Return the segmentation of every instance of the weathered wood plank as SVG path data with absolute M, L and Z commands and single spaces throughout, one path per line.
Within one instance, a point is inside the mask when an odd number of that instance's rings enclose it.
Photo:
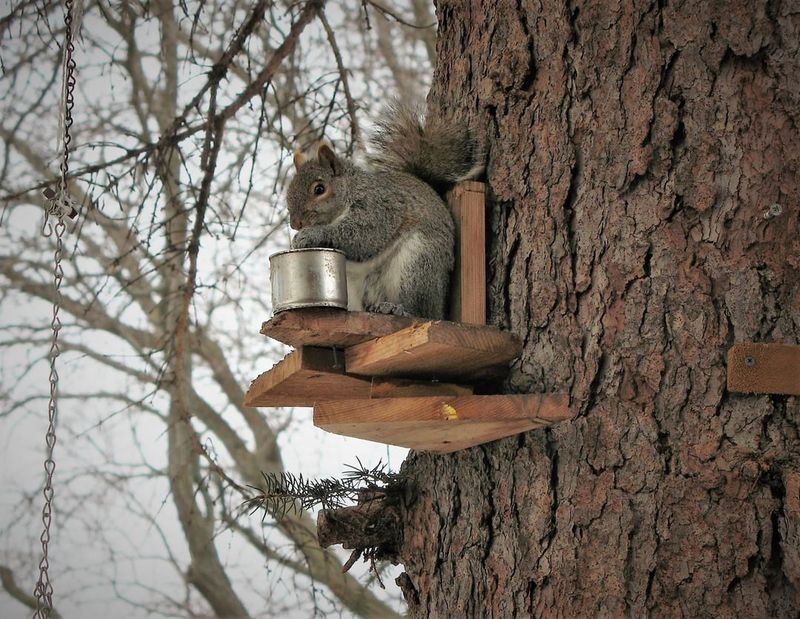
M 314 408 L 314 424 L 324 430 L 348 436 L 420 450 L 446 453 L 548 425 L 570 418 L 571 414 L 566 394 L 530 394 L 451 397 L 396 398 L 376 400 L 319 401 Z
M 460 381 L 495 375 L 502 372 L 509 362 L 521 353 L 521 345 L 518 339 L 511 334 L 492 327 L 484 327 L 440 321 L 435 321 L 414 325 L 391 334 L 352 346 L 345 351 L 346 363 L 349 372 L 353 374 L 376 376 L 422 376 L 430 378 L 456 377 Z
M 346 375 L 344 371 L 344 353 L 330 348 L 303 347 L 290 353 L 268 371 L 261 374 L 251 383 L 244 400 L 244 406 L 311 406 L 317 399 L 368 398 L 371 390 L 371 381 Z
M 332 346 L 343 348 L 400 330 L 414 324 L 425 322 L 425 319 L 416 319 L 363 312 L 352 312 L 331 308 L 304 308 L 282 312 L 262 324 L 261 333 L 296 348 L 303 346 Z
M 485 194 L 485 187 L 483 183 L 467 181 L 457 184 L 448 194 L 447 199 L 453 214 L 456 230 L 455 264 L 451 286 L 451 298 L 450 317 L 452 321 L 483 325 L 486 321 Z
M 244 405 L 249 407 L 266 406 L 313 406 L 315 401 L 358 398 L 368 398 L 470 395 L 473 390 L 469 387 L 445 383 L 399 379 L 368 379 L 351 376 L 345 373 L 344 356 L 342 351 L 335 351 L 330 348 L 302 347 L 288 355 L 271 369 L 257 377 L 251 384 L 245 397 Z
M 800 346 L 796 345 L 767 343 L 743 343 L 735 343 L 728 352 L 727 367 L 727 380 L 728 390 L 734 392 L 800 395 Z
M 376 377 L 371 379 L 372 387 L 370 395 L 371 399 L 386 398 L 401 398 L 435 396 L 463 396 L 472 395 L 474 389 L 470 386 L 443 382 L 421 381 L 399 378 L 380 378 Z

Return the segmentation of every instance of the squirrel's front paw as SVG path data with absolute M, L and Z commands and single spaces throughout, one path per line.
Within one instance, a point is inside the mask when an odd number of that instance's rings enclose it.
M 292 249 L 298 249 L 316 247 L 317 243 L 315 236 L 307 229 L 302 229 L 296 233 L 291 242 Z
M 403 305 L 387 302 L 379 302 L 366 307 L 366 311 L 376 313 L 406 317 L 411 317 L 412 315 L 406 311 Z

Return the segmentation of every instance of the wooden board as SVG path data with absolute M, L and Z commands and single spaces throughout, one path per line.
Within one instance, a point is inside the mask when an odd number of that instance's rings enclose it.
M 314 424 L 322 429 L 333 433 L 420 450 L 447 453 L 541 427 L 570 418 L 567 394 L 532 394 L 528 395 L 503 395 L 448 397 L 397 398 L 378 400 L 351 400 L 318 402 L 314 408 Z
M 482 325 L 486 323 L 486 273 L 485 204 L 485 187 L 483 183 L 466 181 L 457 184 L 448 194 L 447 199 L 453 214 L 456 230 L 455 266 L 452 279 L 450 317 L 452 321 Z
M 356 398 L 369 398 L 372 383 L 368 380 L 345 375 L 343 352 L 328 348 L 303 347 L 290 353 L 270 370 L 261 374 L 251 383 L 244 400 L 244 406 L 308 406 L 318 399 Z
M 737 343 L 728 351 L 727 370 L 728 390 L 734 392 L 800 395 L 800 345 L 757 343 Z
M 261 330 L 262 334 L 296 348 L 303 346 L 332 346 L 343 348 L 400 330 L 414 324 L 418 324 L 426 320 L 362 312 L 351 312 L 330 308 L 310 308 L 291 310 L 279 313 L 263 324 Z
M 244 405 L 249 407 L 266 406 L 313 406 L 315 401 L 358 398 L 367 398 L 470 395 L 473 390 L 469 387 L 444 383 L 423 382 L 399 379 L 367 379 L 350 376 L 345 373 L 343 352 L 328 348 L 302 347 L 288 355 L 271 369 L 257 377 L 251 384 L 245 397 Z
M 502 374 L 509 362 L 521 353 L 521 344 L 515 336 L 495 328 L 460 324 L 443 321 L 433 321 L 414 325 L 391 334 L 352 346 L 345 351 L 346 364 L 351 374 L 375 376 L 420 376 L 430 378 L 455 378 L 460 382 Z

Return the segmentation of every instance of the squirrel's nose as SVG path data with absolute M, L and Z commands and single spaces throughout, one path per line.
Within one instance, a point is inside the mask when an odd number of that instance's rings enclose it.
M 300 215 L 294 214 L 290 214 L 290 227 L 295 230 L 299 230 L 302 226 L 302 219 Z

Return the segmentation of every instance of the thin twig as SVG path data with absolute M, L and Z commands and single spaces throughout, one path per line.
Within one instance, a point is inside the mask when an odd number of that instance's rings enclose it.
M 383 14 L 393 19 L 399 23 L 405 26 L 416 29 L 425 29 L 432 28 L 436 26 L 435 22 L 425 25 L 416 24 L 408 21 L 399 16 L 398 14 L 374 0 L 363 0 L 363 2 L 372 6 Z
M 293 51 L 302 32 L 317 14 L 323 5 L 325 0 L 309 0 L 301 12 L 297 20 L 293 23 L 289 33 L 282 43 L 275 50 L 268 63 L 256 77 L 231 103 L 212 118 L 208 116 L 204 121 L 178 132 L 178 127 L 185 122 L 186 110 L 174 120 L 170 128 L 155 142 L 135 148 L 126 149 L 123 155 L 106 162 L 85 166 L 70 173 L 68 178 L 75 178 L 100 171 L 133 158 L 170 148 L 201 131 L 207 129 L 219 119 L 226 121 L 232 117 L 255 96 L 259 94 L 266 83 L 271 80 L 285 58 Z M 35 191 L 43 189 L 52 184 L 51 180 L 41 182 L 16 192 L 0 195 L 0 201 L 14 200 Z M 217 69 L 212 69 L 208 82 L 204 87 L 204 92 L 214 84 L 218 84 L 224 76 L 222 69 L 225 65 L 215 65 Z
M 348 71 L 344 64 L 340 50 L 336 40 L 334 32 L 330 25 L 325 14 L 324 10 L 320 10 L 319 17 L 334 55 L 340 76 L 347 105 L 348 114 L 350 118 L 351 138 L 351 143 L 348 149 L 348 155 L 352 155 L 352 151 L 356 144 L 360 143 L 360 129 L 356 115 L 356 104 L 352 95 L 349 84 Z

